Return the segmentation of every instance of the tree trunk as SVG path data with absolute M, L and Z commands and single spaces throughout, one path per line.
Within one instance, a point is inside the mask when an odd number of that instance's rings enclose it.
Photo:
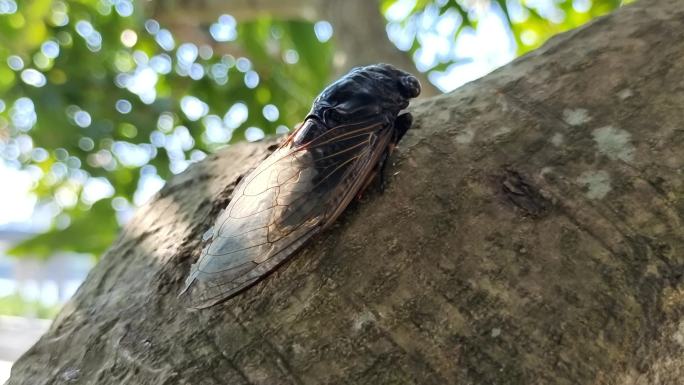
M 387 171 L 388 188 L 353 205 L 330 231 L 323 234 L 259 284 L 227 302 L 199 312 L 184 309 L 176 298 L 191 264 L 199 256 L 201 239 L 229 198 L 237 177 L 267 153 L 268 143 L 236 145 L 196 165 L 169 182 L 152 203 L 140 209 L 42 339 L 15 364 L 9 384 L 419 384 L 679 384 L 684 380 L 684 43 L 684 4 L 679 0 L 643 0 L 579 29 L 556 37 L 540 49 L 482 79 L 451 93 L 413 104 L 415 123 Z
M 412 60 L 408 54 L 399 50 L 388 39 L 385 28 L 386 23 L 379 9 L 378 0 L 233 0 L 229 2 L 217 0 L 166 0 L 148 3 L 148 12 L 185 41 L 212 45 L 219 51 L 227 46 L 213 41 L 208 33 L 208 25 L 216 21 L 219 15 L 227 13 L 239 20 L 250 20 L 258 17 L 269 16 L 283 19 L 328 20 L 334 28 L 335 59 L 333 63 L 334 73 L 338 76 L 345 73 L 352 67 L 384 62 L 409 70 L 418 77 L 423 85 L 422 97 L 437 95 L 441 93 L 436 87 L 431 84 L 423 73 L 418 72 Z

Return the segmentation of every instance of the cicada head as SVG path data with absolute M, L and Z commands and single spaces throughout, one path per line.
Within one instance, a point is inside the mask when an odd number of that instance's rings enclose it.
M 416 77 L 389 64 L 376 64 L 363 67 L 357 67 L 325 89 L 315 100 L 309 117 L 314 117 L 329 127 L 341 124 L 352 123 L 380 116 L 389 121 L 395 119 L 399 111 L 407 107 L 410 99 L 416 97 L 420 93 L 421 87 Z

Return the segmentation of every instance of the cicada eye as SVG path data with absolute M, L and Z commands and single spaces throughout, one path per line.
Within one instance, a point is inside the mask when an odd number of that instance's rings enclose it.
M 413 98 L 419 95 L 421 91 L 421 87 L 420 83 L 417 78 L 411 75 L 408 75 L 401 78 L 400 83 L 401 87 L 400 88 L 403 95 L 408 98 Z

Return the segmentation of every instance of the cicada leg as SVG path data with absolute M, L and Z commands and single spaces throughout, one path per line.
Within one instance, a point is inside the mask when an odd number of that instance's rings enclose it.
M 391 146 L 395 146 L 402 138 L 407 131 L 411 127 L 413 120 L 413 116 L 409 113 L 405 113 L 398 116 L 395 122 L 395 134 Z
M 383 154 L 380 160 L 372 172 L 367 177 L 357 195 L 357 199 L 361 199 L 366 190 L 372 183 L 377 176 L 378 179 L 378 189 L 383 193 L 386 185 L 385 173 L 386 167 L 390 156 L 396 147 L 397 144 L 405 134 L 412 124 L 413 119 L 411 113 L 405 113 L 398 116 L 394 124 L 394 134 L 392 140 Z

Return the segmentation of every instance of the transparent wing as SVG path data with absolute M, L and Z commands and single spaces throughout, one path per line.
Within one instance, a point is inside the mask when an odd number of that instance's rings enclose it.
M 253 284 L 280 264 L 313 235 L 336 219 L 357 193 L 389 143 L 392 129 L 377 121 L 335 127 L 324 132 L 307 142 L 296 144 L 299 130 L 312 129 L 311 122 L 305 124 L 282 146 L 261 163 L 239 183 L 228 206 L 218 217 L 209 244 L 204 249 L 197 263 L 193 264 L 182 293 L 189 295 L 192 307 L 203 308 L 221 302 Z

